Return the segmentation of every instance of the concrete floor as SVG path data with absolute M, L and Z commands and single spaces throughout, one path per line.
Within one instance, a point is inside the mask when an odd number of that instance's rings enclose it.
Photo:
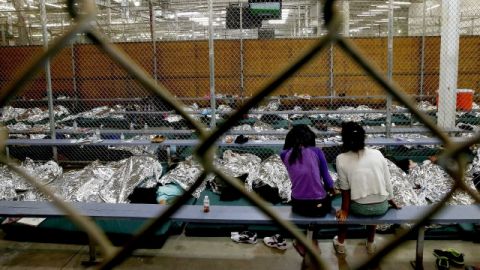
M 162 249 L 146 249 L 138 250 L 118 268 L 123 269 L 191 269 L 243 269 L 247 270 L 262 269 L 300 269 L 302 260 L 289 241 L 289 248 L 284 251 L 273 249 L 266 246 L 260 241 L 256 245 L 234 243 L 229 238 L 213 237 L 186 237 L 182 235 L 176 235 L 169 238 Z M 88 259 L 88 247 L 79 245 L 47 244 L 41 243 L 19 242 L 4 240 L 0 230 L 0 269 L 85 269 L 81 262 Z M 346 257 L 336 257 L 330 240 L 320 240 L 321 255 L 330 269 L 355 269 L 356 265 L 368 258 L 363 240 L 348 240 Z M 433 249 L 451 247 L 465 253 L 466 265 L 473 265 L 480 266 L 480 244 L 463 241 L 430 240 L 425 242 L 424 261 L 425 270 L 435 269 L 435 258 L 432 254 Z M 384 258 L 377 269 L 393 269 L 397 270 L 412 269 L 410 262 L 415 257 L 415 241 L 409 241 Z M 392 235 L 377 235 L 377 242 L 379 246 L 393 237 Z M 450 269 L 463 269 L 452 267 Z

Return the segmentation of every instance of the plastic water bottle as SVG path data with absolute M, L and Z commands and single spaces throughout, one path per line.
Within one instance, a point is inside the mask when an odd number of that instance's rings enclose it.
M 149 128 L 147 123 L 144 124 L 144 129 L 147 130 Z
M 99 140 L 101 137 L 100 130 L 97 128 L 95 131 L 95 137 L 94 135 L 95 139 Z
M 134 124 L 132 121 L 130 124 L 130 130 L 134 130 Z
M 209 198 L 206 194 L 203 201 L 203 212 L 207 213 L 208 212 L 210 211 L 210 205 Z
M 74 121 L 73 124 L 73 128 L 74 130 L 78 129 L 78 125 L 76 121 Z
M 124 133 L 121 133 L 120 135 L 120 139 L 123 140 L 125 140 L 125 136 Z

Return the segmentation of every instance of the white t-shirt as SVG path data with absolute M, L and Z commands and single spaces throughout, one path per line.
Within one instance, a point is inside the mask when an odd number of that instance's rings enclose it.
M 350 190 L 351 196 L 351 200 L 361 204 L 376 203 L 391 199 L 393 198 L 393 192 L 390 177 L 390 173 L 385 159 L 381 152 L 374 149 L 366 148 L 357 152 L 351 152 L 343 153 L 337 156 L 336 161 L 339 185 L 340 189 L 345 190 Z

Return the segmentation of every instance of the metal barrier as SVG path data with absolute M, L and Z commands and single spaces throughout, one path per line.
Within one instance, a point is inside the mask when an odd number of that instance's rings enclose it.
M 391 79 L 392 72 L 388 78 L 368 60 L 349 39 L 339 34 L 342 22 L 341 15 L 336 9 L 335 0 L 326 0 L 323 6 L 324 22 L 326 29 L 325 35 L 320 37 L 287 67 L 277 73 L 250 98 L 243 100 L 243 104 L 222 123 L 217 125 L 210 123 L 211 130 L 203 123 L 196 120 L 184 109 L 184 105 L 165 87 L 143 69 L 114 44 L 91 23 L 95 20 L 96 9 L 94 1 L 86 1 L 79 4 L 71 0 L 68 5 L 70 15 L 75 19 L 75 23 L 41 54 L 37 55 L 20 75 L 0 93 L 0 107 L 4 106 L 24 88 L 27 82 L 31 79 L 55 57 L 69 48 L 71 41 L 81 32 L 96 45 L 96 50 L 100 50 L 124 70 L 122 76 L 156 95 L 167 108 L 173 108 L 198 134 L 201 143 L 195 150 L 195 155 L 204 167 L 204 172 L 192 186 L 172 205 L 155 219 L 149 221 L 133 239 L 119 250 L 115 249 L 98 227 L 87 219 L 79 215 L 66 203 L 56 198 L 51 191 L 14 165 L 9 163 L 3 154 L 1 161 L 6 164 L 45 194 L 52 198 L 54 204 L 70 216 L 73 222 L 85 230 L 100 247 L 105 259 L 102 269 L 109 269 L 119 264 L 131 254 L 139 241 L 149 236 L 175 212 L 204 180 L 207 173 L 213 173 L 238 190 L 251 202 L 258 206 L 262 211 L 304 244 L 313 260 L 314 266 L 319 269 L 327 268 L 320 256 L 302 234 L 290 223 L 278 217 L 257 194 L 247 192 L 238 181 L 213 166 L 214 143 L 248 112 L 276 90 L 289 83 L 289 79 L 297 74 L 322 52 L 329 50 L 335 45 L 337 50 L 350 59 L 368 75 L 371 81 L 381 86 L 388 94 L 387 102 L 397 101 L 404 106 L 436 136 L 441 140 L 445 148 L 439 157 L 439 163 L 456 181 L 454 187 L 436 207 L 421 219 L 407 232 L 403 233 L 358 268 L 363 269 L 375 264 L 398 245 L 407 239 L 410 234 L 426 222 L 428 218 L 435 214 L 456 190 L 464 190 L 480 204 L 480 197 L 478 193 L 467 186 L 463 180 L 466 166 L 466 152 L 470 146 L 480 141 L 480 133 L 460 143 L 453 142 L 442 128 L 436 125 L 428 115 L 418 109 L 413 100 Z M 7 130 L 3 129 L 2 143 L 7 139 Z M 216 110 L 215 101 L 211 95 L 211 102 Z

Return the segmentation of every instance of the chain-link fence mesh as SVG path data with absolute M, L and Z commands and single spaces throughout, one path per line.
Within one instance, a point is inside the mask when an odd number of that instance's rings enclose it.
M 340 151 L 338 135 L 342 121 L 356 121 L 365 126 L 370 144 L 375 144 L 392 160 L 413 160 L 419 162 L 439 153 L 443 146 L 451 145 L 416 113 L 411 113 L 409 105 L 388 85 L 373 75 L 365 64 L 352 54 L 350 44 L 354 44 L 379 69 L 381 74 L 397 82 L 406 94 L 418 102 L 415 106 L 454 137 L 473 136 L 478 129 L 476 90 L 478 86 L 477 42 L 479 5 L 473 1 L 463 1 L 443 7 L 446 1 L 336 1 L 335 19 L 343 19 L 342 25 L 331 24 L 331 30 L 324 27 L 324 14 L 321 2 L 301 1 L 259 1 L 210 3 L 206 1 L 177 1 L 158 2 L 123 1 L 119 2 L 97 1 L 97 15 L 92 26 L 100 32 L 79 33 L 53 55 L 48 66 L 42 66 L 38 75 L 25 84 L 23 91 L 4 104 L 2 119 L 10 132 L 10 144 L 6 151 L 11 159 L 56 160 L 63 162 L 117 161 L 133 156 L 153 156 L 165 164 L 190 157 L 206 134 L 158 91 L 163 90 L 180 102 L 183 109 L 205 126 L 217 131 L 220 147 L 218 155 L 228 149 L 255 154 L 263 159 L 280 152 L 286 132 L 295 124 L 308 124 L 317 135 L 317 143 L 322 146 L 331 164 Z M 34 9 L 42 8 L 41 3 L 34 1 L 24 6 L 13 0 L 12 8 L 1 10 L 1 88 L 8 89 L 33 56 L 40 55 L 45 44 L 55 45 L 55 40 L 67 36 L 76 24 L 66 12 L 64 3 L 46 2 L 46 21 L 41 20 Z M 100 35 L 104 35 L 128 56 L 130 63 L 135 64 L 164 88 L 156 88 L 109 51 L 109 46 L 102 43 Z M 295 72 L 279 73 L 289 67 L 313 47 L 322 51 L 302 63 Z M 206 170 L 223 174 L 209 165 L 205 149 L 214 141 L 205 141 L 198 151 Z M 458 12 L 458 37 L 452 23 L 442 18 L 442 12 Z M 453 55 L 442 59 L 442 50 L 454 51 L 458 39 L 458 65 Z M 244 145 L 234 143 L 240 134 L 246 136 L 250 142 Z M 249 102 L 265 91 L 271 91 L 262 101 Z M 246 105 L 250 108 L 239 116 L 233 113 Z M 335 38 L 332 34 L 339 34 L 339 43 L 327 43 Z M 20 142 L 24 139 L 39 139 L 34 143 Z M 54 147 L 43 144 L 52 138 Z M 374 142 L 387 137 L 386 144 Z M 11 92 L 4 92 L 4 99 Z M 389 95 L 383 90 L 389 87 Z
M 285 1 L 276 4 L 231 2 L 212 6 L 214 51 L 212 67 L 209 58 L 209 2 L 197 2 L 193 6 L 184 1 L 173 1 L 166 4 L 123 2 L 119 4 L 97 3 L 98 11 L 95 25 L 113 41 L 118 43 L 125 52 L 173 94 L 186 103 L 202 122 L 210 125 L 213 111 L 210 96 L 213 88 L 217 111 L 215 117 L 220 123 L 228 111 L 253 94 L 280 69 L 286 66 L 314 41 L 314 37 L 324 34 L 321 8 L 319 3 Z M 43 74 L 39 75 L 18 99 L 30 101 L 12 103 L 13 107 L 47 109 L 46 81 L 50 80 L 55 106 L 64 106 L 70 114 L 78 116 L 79 120 L 57 121 L 58 130 L 74 126 L 87 129 L 91 136 L 98 129 L 104 139 L 130 138 L 154 133 L 167 129 L 168 137 L 174 139 L 195 138 L 188 126 L 157 98 L 150 94 L 82 34 L 51 61 L 49 79 Z M 398 126 L 418 127 L 419 122 L 395 102 L 387 113 L 388 102 L 380 87 L 336 46 L 332 45 L 284 84 L 258 108 L 253 109 L 241 123 L 260 122 L 273 130 L 286 130 L 296 123 L 305 123 L 317 129 L 317 134 L 329 136 L 341 122 L 348 119 L 359 121 L 372 128 L 371 132 L 377 135 L 391 131 L 393 135 L 406 132 Z M 353 42 L 382 70 L 400 84 L 409 95 L 415 96 L 427 113 L 435 118 L 440 74 L 441 1 L 424 1 L 420 3 L 393 3 L 392 25 L 389 29 L 389 4 L 382 1 L 356 2 L 338 1 L 336 5 L 345 21 L 339 33 L 353 37 Z M 44 37 L 49 42 L 66 31 L 71 22 L 61 3 L 47 3 L 45 23 L 28 8 L 19 8 L 15 11 L 6 11 L 4 19 L 4 45 L 24 45 L 43 44 Z M 475 37 L 470 35 L 475 32 L 476 4 L 464 0 L 461 4 L 458 89 L 475 89 Z M 5 47 L 3 51 L 13 63 L 5 61 L 4 83 L 8 80 L 18 67 L 42 48 L 33 46 L 21 47 Z M 469 133 L 476 122 L 476 111 L 459 111 L 456 116 L 457 132 Z M 108 160 L 101 149 L 85 160 Z M 79 115 L 93 109 L 98 115 L 90 118 Z M 76 155 L 73 160 L 68 154 L 59 157 L 74 161 L 84 155 Z M 387 45 L 392 31 L 392 49 Z M 389 56 L 393 67 L 389 71 Z M 172 131 L 183 129 L 178 135 Z

